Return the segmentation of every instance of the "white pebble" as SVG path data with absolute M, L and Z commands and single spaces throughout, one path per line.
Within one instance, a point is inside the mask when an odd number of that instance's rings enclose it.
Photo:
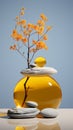
M 51 67 L 34 67 L 32 68 L 26 69 L 21 71 L 21 74 L 28 76 L 28 75 L 33 76 L 34 75 L 35 77 L 36 74 L 41 75 L 45 76 L 43 75 L 50 75 L 58 73 L 57 72 L 57 70 Z
M 24 113 L 24 114 L 36 112 L 37 110 L 37 108 L 16 108 L 8 110 L 10 114 L 11 113 Z
M 11 118 L 18 118 L 16 119 L 23 118 L 29 118 L 36 117 L 36 115 L 40 113 L 40 110 L 36 108 L 18 108 L 14 109 L 8 110 L 7 115 Z
M 28 107 L 36 108 L 38 105 L 36 102 L 32 101 L 27 101 L 25 102 Z
M 58 112 L 57 109 L 51 108 L 46 108 L 42 110 L 41 110 L 40 114 L 44 117 L 47 117 L 54 118 L 58 116 Z

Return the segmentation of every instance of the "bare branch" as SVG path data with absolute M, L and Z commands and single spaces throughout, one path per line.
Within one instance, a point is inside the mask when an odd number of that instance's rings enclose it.
M 24 55 L 24 54 L 20 52 L 20 50 L 16 48 L 16 51 L 23 57 L 27 60 L 27 59 Z
M 35 53 L 34 51 L 30 60 L 30 64 L 34 56 L 37 51 Z

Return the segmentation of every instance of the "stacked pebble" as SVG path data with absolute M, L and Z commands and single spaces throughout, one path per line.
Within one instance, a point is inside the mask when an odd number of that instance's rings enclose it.
M 51 108 L 44 108 L 46 109 L 42 109 L 40 112 L 40 113 L 43 117 L 50 118 L 54 118 L 58 116 L 58 112 L 57 109 Z M 33 107 L 34 108 L 38 107 L 38 104 L 35 102 L 31 101 L 27 101 L 26 104 L 28 107 Z
M 36 117 L 39 113 L 43 116 L 42 117 L 50 118 L 54 118 L 57 117 L 58 114 L 57 109 L 51 108 L 46 108 L 41 110 L 41 112 L 38 108 L 37 110 L 38 104 L 35 102 L 31 101 L 27 101 L 25 102 L 27 107 L 28 108 L 16 108 L 9 110 L 8 109 L 7 115 L 11 118 L 18 118 L 16 119 L 25 118 L 32 118 Z
M 8 110 L 7 115 L 9 116 L 7 117 L 14 118 L 18 118 L 16 119 L 25 118 L 33 118 L 37 116 L 40 112 L 40 110 L 36 108 L 38 105 L 36 102 L 28 101 L 26 102 L 27 108 L 16 108 Z
M 25 103 L 27 107 L 31 108 L 35 108 L 39 106 L 38 105 L 36 102 L 32 101 L 26 101 Z

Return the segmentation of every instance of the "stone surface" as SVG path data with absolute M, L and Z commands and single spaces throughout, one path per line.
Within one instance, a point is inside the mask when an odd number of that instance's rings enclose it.
M 27 107 L 34 108 L 38 107 L 38 104 L 36 102 L 32 101 L 27 101 L 25 102 L 27 106 Z
M 37 116 L 40 112 L 40 110 L 36 108 L 17 108 L 13 109 L 8 110 L 7 114 L 9 116 L 7 117 L 20 119 L 23 118 L 31 118 L 36 117 L 36 114 Z
M 15 108 L 8 110 L 10 113 L 24 113 L 24 114 L 36 112 L 37 110 L 37 108 Z
M 29 74 L 30 76 L 34 75 L 34 76 L 38 74 L 39 75 L 43 75 L 41 76 L 46 75 L 51 75 L 57 73 L 57 70 L 51 67 L 34 67 L 32 68 L 31 68 L 24 70 L 21 71 L 21 74 L 28 76 Z
M 44 117 L 49 117 L 47 118 L 51 117 L 49 118 L 54 118 L 58 116 L 58 112 L 57 109 L 51 108 L 46 108 L 42 110 L 41 110 L 40 114 Z

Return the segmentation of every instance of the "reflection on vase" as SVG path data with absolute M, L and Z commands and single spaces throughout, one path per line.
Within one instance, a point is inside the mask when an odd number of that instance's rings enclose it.
M 49 124 L 45 125 L 41 123 L 38 125 L 38 129 L 36 130 L 61 130 L 59 124 L 58 123 L 51 125 L 47 125 Z
M 15 130 L 38 130 L 38 125 L 33 125 L 32 123 L 32 126 L 27 125 L 29 126 L 16 126 Z
M 38 125 L 33 127 L 34 126 L 25 126 L 27 127 L 23 126 L 16 126 L 15 130 L 61 130 L 60 127 L 58 123 L 52 124 L 48 124 L 50 125 L 46 124 L 40 123 Z
M 16 126 L 15 130 L 25 130 L 27 129 L 23 126 Z
M 7 120 L 8 124 L 14 126 L 14 125 L 16 126 L 20 125 L 18 126 L 25 126 L 25 128 L 29 126 L 29 127 L 33 126 L 32 127 L 38 126 L 37 125 L 39 122 L 40 121 L 36 118 L 31 118 L 27 119 L 24 119 L 20 120 L 22 119 L 18 119 L 14 120 L 16 119 L 11 120 Z

